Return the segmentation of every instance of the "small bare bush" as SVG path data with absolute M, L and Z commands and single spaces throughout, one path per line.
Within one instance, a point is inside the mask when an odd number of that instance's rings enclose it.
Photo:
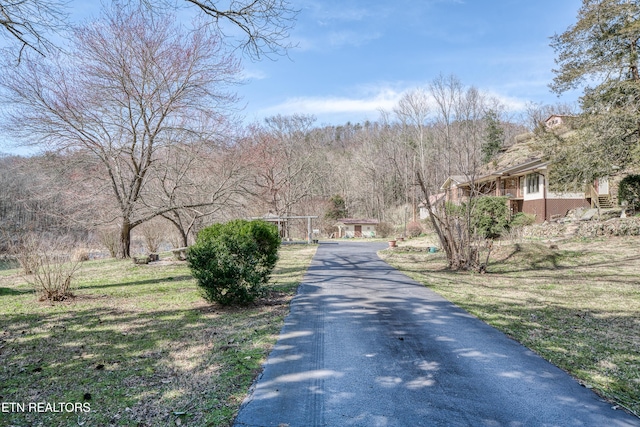
M 33 285 L 40 300 L 61 301 L 66 299 L 72 295 L 71 290 L 73 277 L 80 267 L 84 257 L 75 255 L 77 245 L 71 239 L 63 237 L 52 237 L 30 233 L 30 234 L 23 236 L 21 244 L 15 248 L 17 258 L 23 267 L 26 281 Z
M 423 232 L 424 230 L 421 223 L 417 221 L 411 221 L 407 226 L 407 232 L 408 236 L 412 237 L 416 237 L 420 236 Z
M 393 225 L 387 222 L 381 222 L 377 225 L 376 230 L 377 236 L 382 238 L 386 238 L 393 234 L 394 229 Z
M 118 232 L 117 228 L 105 228 L 98 230 L 97 235 L 99 242 L 108 250 L 111 257 L 114 258 L 118 255 L 120 248 L 119 232 Z
M 39 240 L 34 233 L 28 233 L 20 237 L 20 239 L 11 241 L 10 252 L 14 255 L 23 271 L 23 274 L 28 275 L 32 274 L 36 268 L 38 263 L 38 259 L 37 254 L 39 250 L 40 244 Z
M 164 240 L 165 231 L 165 227 L 158 221 L 152 221 L 142 224 L 139 228 L 145 244 L 146 248 L 149 253 L 157 253 Z
M 519 243 L 523 241 L 524 237 L 524 227 L 512 227 L 505 231 L 502 236 L 503 240 L 505 240 L 511 243 Z
M 73 277 L 81 265 L 81 261 L 73 261 L 67 254 L 55 253 L 46 253 L 41 255 L 39 264 L 31 278 L 32 280 L 26 279 L 34 285 L 40 300 L 62 301 L 72 296 L 71 289 Z

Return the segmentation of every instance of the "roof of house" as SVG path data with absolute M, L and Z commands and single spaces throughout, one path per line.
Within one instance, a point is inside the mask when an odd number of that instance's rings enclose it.
M 442 192 L 437 194 L 429 196 L 429 201 L 432 206 L 436 205 L 438 202 L 443 201 L 446 194 L 446 193 Z M 417 206 L 420 207 L 427 207 L 427 202 L 428 201 L 424 200 Z
M 467 177 L 463 175 L 453 175 L 449 177 L 448 177 L 446 181 L 441 185 L 440 190 L 444 190 L 452 186 L 453 185 L 458 185 L 464 183 L 468 181 Z
M 568 114 L 551 114 L 544 122 L 544 123 L 549 124 L 550 121 L 555 118 L 559 118 L 561 120 L 561 124 L 564 120 L 565 119 L 575 119 L 576 117 L 576 115 Z
M 363 224 L 370 225 L 374 225 L 379 223 L 379 221 L 375 219 L 364 219 L 344 218 L 340 218 L 342 219 L 338 219 L 338 224 L 350 225 Z
M 524 134 L 516 137 L 516 143 L 511 146 L 501 153 L 497 158 L 481 168 L 478 175 L 472 180 L 477 183 L 493 180 L 499 177 L 515 175 L 538 169 L 544 168 L 547 163 L 543 160 L 541 150 L 539 149 L 533 134 Z M 453 184 L 464 187 L 469 186 L 472 181 L 467 176 L 451 176 L 442 184 L 441 189 L 443 190 L 449 187 Z

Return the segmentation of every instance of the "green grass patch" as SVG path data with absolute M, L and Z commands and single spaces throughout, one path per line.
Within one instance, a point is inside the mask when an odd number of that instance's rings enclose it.
M 86 404 L 91 412 L 0 412 L 0 425 L 93 426 L 103 425 L 132 426 L 163 426 L 181 424 L 193 426 L 230 426 L 250 385 L 276 340 L 290 301 L 315 251 L 315 246 L 283 246 L 266 298 L 246 308 L 226 308 L 206 303 L 202 298 L 186 264 L 182 262 L 163 262 L 136 266 L 130 261 L 106 260 L 86 262 L 76 277 L 71 300 L 54 304 L 37 301 L 34 291 L 15 270 L 0 277 L 0 403 L 18 403 L 26 405 L 39 402 L 54 403 L 65 402 Z
M 636 413 L 640 413 L 640 299 L 640 238 L 636 237 L 591 240 L 579 239 L 559 243 L 557 249 L 540 242 L 526 242 L 515 244 L 502 244 L 496 248 L 486 274 L 447 271 L 444 253 L 430 254 L 413 251 L 408 247 L 401 251 L 381 251 L 381 255 L 385 260 L 466 310 L 512 337 L 571 374 L 602 395 Z

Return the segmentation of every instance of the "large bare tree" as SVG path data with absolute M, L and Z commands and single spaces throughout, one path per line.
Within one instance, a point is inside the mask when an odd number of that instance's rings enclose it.
M 180 143 L 164 151 L 162 161 L 157 163 L 150 184 L 150 190 L 144 195 L 143 202 L 151 211 L 160 210 L 167 206 L 177 207 L 160 215 L 168 220 L 174 226 L 180 237 L 181 245 L 185 247 L 192 242 L 203 221 L 210 221 L 214 218 L 219 218 L 233 210 L 236 214 L 239 207 L 239 196 L 244 188 L 247 175 L 244 160 L 238 146 L 212 137 L 189 143 Z
M 184 7 L 194 7 L 207 19 L 200 22 L 214 28 L 227 44 L 240 49 L 250 57 L 256 59 L 273 54 L 284 54 L 292 45 L 288 42 L 289 32 L 294 25 L 298 11 L 292 7 L 287 0 L 127 0 L 119 2 L 122 7 L 133 4 L 141 4 L 151 11 L 167 12 Z M 25 47 L 43 55 L 53 47 L 52 36 L 64 32 L 69 29 L 67 8 L 73 4 L 68 0 L 20 0 L 0 2 L 0 34 L 6 39 L 16 42 L 19 52 L 17 58 L 21 58 Z
M 432 154 L 426 165 L 416 171 L 416 177 L 424 196 L 430 220 L 443 248 L 446 253 L 450 269 L 481 269 L 479 237 L 472 224 L 475 206 L 475 199 L 481 191 L 476 184 L 481 172 L 482 160 L 482 146 L 486 125 L 484 118 L 489 108 L 496 105 L 474 87 L 465 88 L 455 76 L 445 78 L 441 76 L 434 80 L 430 86 L 430 93 L 437 105 L 432 127 L 433 136 L 429 150 Z M 440 187 L 445 178 L 456 174 L 468 184 L 469 190 L 464 204 L 457 208 L 441 202 Z
M 79 28 L 74 33 L 71 55 L 57 53 L 47 58 L 26 54 L 23 59 L 24 67 L 11 69 L 0 76 L 4 98 L 11 106 L 4 110 L 5 127 L 29 144 L 42 144 L 58 151 L 85 152 L 100 165 L 107 181 L 96 180 L 96 185 L 106 184 L 116 209 L 120 230 L 121 256 L 130 256 L 131 230 L 151 218 L 186 206 L 167 205 L 150 208 L 144 201 L 149 182 L 161 161 L 169 157 L 161 154 L 179 141 L 198 139 L 202 129 L 202 118 L 220 115 L 236 98 L 227 90 L 238 74 L 238 62 L 224 52 L 218 34 L 205 30 L 186 32 L 169 17 L 156 17 L 146 8 L 117 5 L 106 11 L 104 19 Z
M 310 132 L 316 117 L 304 115 L 283 116 L 279 115 L 265 119 L 265 126 L 254 126 L 251 142 L 246 147 L 249 152 L 254 172 L 254 192 L 258 200 L 264 204 L 272 213 L 283 216 L 293 215 L 297 205 L 306 198 L 311 196 L 314 181 L 317 177 L 313 161 L 317 150 L 314 140 L 310 136 Z
M 54 47 L 51 38 L 54 34 L 62 32 L 66 27 L 67 14 L 64 6 L 65 2 L 54 0 L 22 0 L 20 1 L 4 1 L 0 3 L 0 27 L 3 38 L 16 42 L 18 46 L 18 58 L 26 48 L 42 54 Z

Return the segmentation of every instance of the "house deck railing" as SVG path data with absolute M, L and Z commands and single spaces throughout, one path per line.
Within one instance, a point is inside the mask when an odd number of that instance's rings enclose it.
M 585 198 L 590 200 L 592 209 L 593 208 L 598 208 L 599 210 L 599 196 L 598 192 L 593 184 L 587 184 L 585 187 Z
M 615 202 L 612 201 L 610 194 L 600 194 L 594 185 L 588 184 L 585 189 L 585 198 L 590 199 L 592 208 L 603 209 L 611 208 L 615 206 Z

